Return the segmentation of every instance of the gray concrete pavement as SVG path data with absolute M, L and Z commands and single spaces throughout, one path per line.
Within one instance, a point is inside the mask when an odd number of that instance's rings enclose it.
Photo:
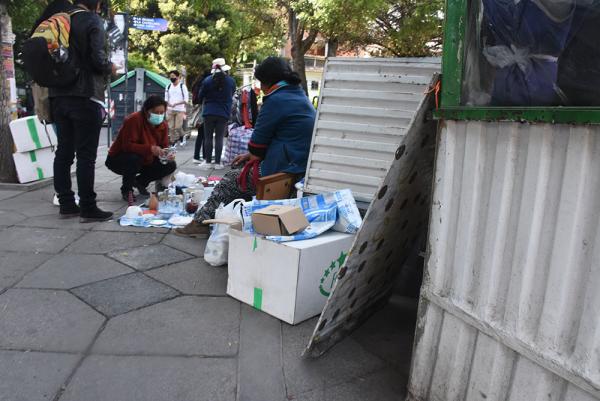
M 116 221 L 81 225 L 77 219 L 59 220 L 57 207 L 52 205 L 52 187 L 26 192 L 0 189 L 0 401 L 203 401 L 267 401 L 304 400 L 327 401 L 342 400 L 379 401 L 404 400 L 416 310 L 415 302 L 397 297 L 362 327 L 324 356 L 314 360 L 300 358 L 316 322 L 315 318 L 296 326 L 291 326 L 226 296 L 227 269 L 208 266 L 202 258 L 205 241 L 175 237 L 166 229 L 121 228 Z M 103 167 L 105 150 L 100 150 L 96 185 L 100 206 L 122 215 L 127 205 L 119 199 L 120 179 Z M 177 156 L 181 170 L 201 175 L 208 174 L 191 163 L 192 141 Z

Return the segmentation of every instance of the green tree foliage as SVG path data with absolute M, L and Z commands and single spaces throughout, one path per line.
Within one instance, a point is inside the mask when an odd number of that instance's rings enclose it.
M 268 12 L 261 15 L 250 12 L 251 8 L 247 2 L 220 2 L 197 0 L 182 1 L 178 0 L 133 0 L 127 3 L 121 1 L 114 3 L 121 11 L 129 10 L 130 15 L 165 18 L 169 21 L 169 30 L 165 32 L 155 32 L 130 30 L 130 56 L 135 62 L 130 62 L 130 66 L 151 66 L 163 72 L 173 68 L 186 67 L 190 83 L 206 69 L 210 68 L 213 58 L 223 57 L 235 67 L 238 63 L 264 57 L 275 53 L 282 44 L 283 28 L 277 16 Z
M 377 13 L 372 25 L 360 34 L 351 39 L 354 43 L 364 45 L 375 44 L 380 46 L 383 50 L 377 55 L 386 56 L 406 57 L 427 56 L 441 53 L 443 26 L 443 14 L 444 0 L 386 0 L 383 9 Z

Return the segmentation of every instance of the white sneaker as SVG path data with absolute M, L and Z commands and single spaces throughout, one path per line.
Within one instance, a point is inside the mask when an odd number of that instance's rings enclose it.
M 224 169 L 224 166 L 220 163 L 216 164 L 213 165 L 215 166 L 213 166 L 215 170 L 220 170 Z
M 183 140 L 183 141 L 180 142 L 180 146 L 182 147 L 186 145 L 187 141 L 186 142 L 185 136 Z
M 203 163 L 203 160 L 201 159 L 193 159 L 193 163 L 195 164 L 199 164 Z
M 211 169 L 213 167 L 212 163 L 209 163 L 205 161 L 203 161 L 199 166 L 199 168 L 206 169 Z
M 59 200 L 57 194 L 54 194 L 53 201 L 53 205 L 56 206 L 60 206 Z M 74 196 L 76 205 L 79 205 L 79 201 L 80 199 L 78 195 L 76 193 Z

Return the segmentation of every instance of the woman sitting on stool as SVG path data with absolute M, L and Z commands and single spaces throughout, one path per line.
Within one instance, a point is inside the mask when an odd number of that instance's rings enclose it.
M 196 212 L 194 220 L 186 226 L 174 230 L 175 235 L 195 237 L 208 237 L 210 226 L 203 224 L 203 220 L 214 219 L 216 210 L 221 203 L 227 204 L 239 197 L 250 201 L 255 194 L 259 178 L 282 172 L 302 177 L 306 170 L 316 113 L 300 84 L 300 78 L 285 59 L 277 57 L 269 57 L 255 68 L 255 76 L 261 83 L 261 87 L 265 95 L 248 148 L 249 152 L 234 159 L 233 165 L 244 166 L 244 169 L 234 169 L 226 173 L 220 183 L 216 186 L 204 206 Z
M 150 195 L 146 189 L 150 182 L 163 178 L 173 173 L 177 167 L 173 156 L 163 164 L 158 157 L 165 152 L 164 148 L 168 147 L 169 143 L 168 132 L 168 126 L 164 119 L 167 105 L 163 98 L 156 96 L 150 96 L 144 103 L 141 111 L 130 114 L 125 120 L 114 143 L 110 147 L 105 165 L 115 173 L 123 176 L 121 190 L 123 199 L 128 201 L 130 192 L 136 187 L 140 195 L 147 196 Z

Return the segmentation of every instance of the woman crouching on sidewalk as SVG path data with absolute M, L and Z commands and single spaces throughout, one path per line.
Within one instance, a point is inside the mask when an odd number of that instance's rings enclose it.
M 269 57 L 256 67 L 255 76 L 261 83 L 261 88 L 264 93 L 263 104 L 258 115 L 254 131 L 248 146 L 249 153 L 236 157 L 232 166 L 244 167 L 229 171 L 215 188 L 207 202 L 196 214 L 193 222 L 175 231 L 176 235 L 204 238 L 209 234 L 209 226 L 202 223 L 202 221 L 214 218 L 216 210 L 221 203 L 227 204 L 240 197 L 248 201 L 256 194 L 256 185 L 259 178 L 282 172 L 301 176 L 305 173 L 316 113 L 306 94 L 300 85 L 301 81 L 297 73 L 293 72 L 287 61 L 277 57 Z
M 151 182 L 172 174 L 177 167 L 173 157 L 162 161 L 158 158 L 164 153 L 169 144 L 168 131 L 168 126 L 164 119 L 167 105 L 163 97 L 151 96 L 145 100 L 141 111 L 130 114 L 125 120 L 115 141 L 109 149 L 108 156 L 105 163 L 108 168 L 115 173 L 123 176 L 121 189 L 121 193 L 124 200 L 128 200 L 130 192 L 136 187 L 140 195 L 148 196 L 147 186 Z

